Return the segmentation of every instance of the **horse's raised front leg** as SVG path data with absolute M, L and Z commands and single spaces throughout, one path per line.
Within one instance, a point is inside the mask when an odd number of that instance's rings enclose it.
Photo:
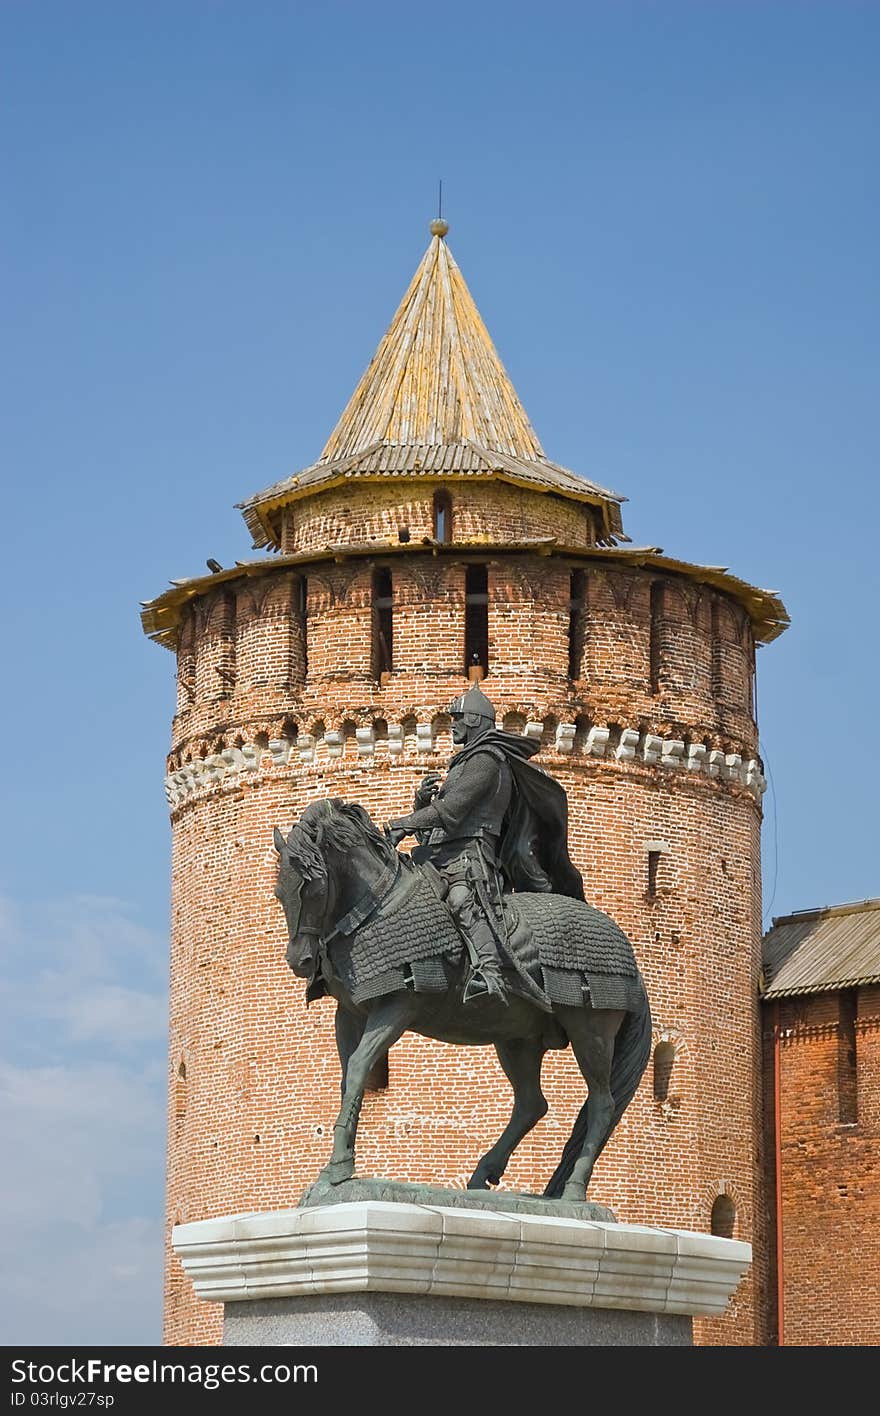
M 414 996 L 410 994 L 396 994 L 377 1001 L 369 1014 L 360 1040 L 348 1059 L 341 1108 L 334 1127 L 334 1142 L 331 1158 L 318 1179 L 340 1184 L 354 1175 L 354 1146 L 358 1120 L 367 1078 L 375 1065 L 388 1051 L 408 1027 L 414 1012 Z
M 498 1141 L 482 1158 L 468 1183 L 468 1189 L 484 1189 L 499 1182 L 517 1145 L 547 1112 L 548 1105 L 541 1089 L 540 1074 L 545 1049 L 539 1041 L 532 1039 L 517 1039 L 496 1043 L 496 1053 L 514 1092 L 514 1105 L 510 1121 Z

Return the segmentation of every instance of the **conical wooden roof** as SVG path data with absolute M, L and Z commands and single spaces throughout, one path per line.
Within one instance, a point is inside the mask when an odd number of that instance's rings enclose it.
M 377 351 L 324 448 L 322 461 L 346 458 L 377 443 L 436 445 L 473 441 L 490 450 L 530 459 L 544 457 L 543 450 L 497 353 L 460 270 L 441 234 L 435 234 Z
M 257 546 L 280 546 L 280 510 L 290 502 L 348 480 L 394 476 L 439 479 L 486 476 L 593 504 L 601 510 L 606 545 L 624 538 L 619 507 L 624 498 L 548 460 L 499 357 L 461 273 L 446 244 L 447 224 L 439 219 L 431 224 L 432 238 L 389 327 L 322 452 L 319 461 L 239 504 Z

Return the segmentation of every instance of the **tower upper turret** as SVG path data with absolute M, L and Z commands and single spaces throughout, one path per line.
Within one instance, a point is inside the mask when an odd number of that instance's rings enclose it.
M 283 511 L 298 499 L 326 491 L 339 484 L 397 477 L 450 481 L 462 479 L 499 480 L 589 505 L 596 509 L 596 544 L 609 545 L 624 539 L 620 510 L 621 496 L 548 460 L 446 242 L 447 222 L 438 219 L 431 223 L 432 239 L 388 328 L 316 463 L 240 504 L 256 546 L 283 547 Z

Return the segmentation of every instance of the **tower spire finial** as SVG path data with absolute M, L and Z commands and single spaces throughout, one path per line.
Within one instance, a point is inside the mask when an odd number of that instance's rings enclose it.
M 441 238 L 445 237 L 449 229 L 449 224 L 442 218 L 442 178 L 439 182 L 438 205 L 438 212 L 437 216 L 430 224 L 430 229 L 432 234 Z

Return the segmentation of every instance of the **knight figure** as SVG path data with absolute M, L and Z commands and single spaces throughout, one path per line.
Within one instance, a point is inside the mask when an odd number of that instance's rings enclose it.
M 506 929 L 502 898 L 507 891 L 553 893 L 584 900 L 583 883 L 567 852 L 567 798 L 560 784 L 528 760 L 540 748 L 540 741 L 496 729 L 495 707 L 477 685 L 450 704 L 453 742 L 461 748 L 450 761 L 445 781 L 430 773 L 417 790 L 413 813 L 390 821 L 388 831 L 393 842 L 415 835 L 419 843 L 412 853 L 414 861 L 431 863 L 446 880 L 448 904 L 468 951 L 470 970 L 463 997 L 466 1003 L 489 995 L 507 1001 L 501 969 L 502 958 L 517 969 L 517 987 L 548 1011 L 550 1002 L 506 950 Z

